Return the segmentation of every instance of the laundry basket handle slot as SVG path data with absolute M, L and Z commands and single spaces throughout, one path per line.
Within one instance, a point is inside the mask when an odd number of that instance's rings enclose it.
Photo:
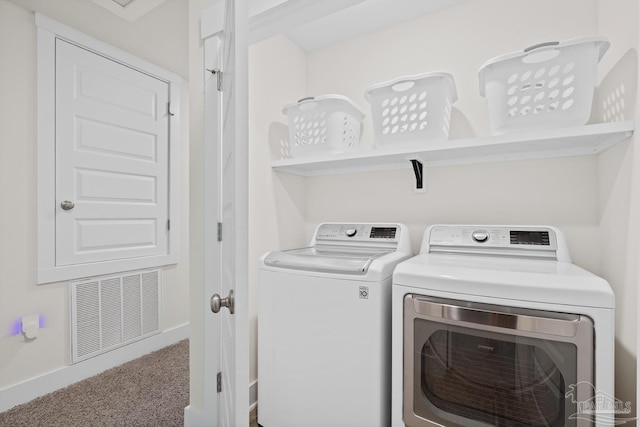
M 539 48 L 551 46 L 555 46 L 559 45 L 559 41 L 553 41 L 549 42 L 545 42 L 530 46 L 524 49 L 525 54 L 526 53 Z
M 302 98 L 297 101 L 299 109 L 303 111 L 306 111 L 311 110 L 317 107 L 318 103 L 319 102 L 310 102 L 315 100 L 315 97 L 311 96 L 312 97 L 308 97 Z
M 415 81 L 413 80 L 402 80 L 393 84 L 391 87 L 395 92 L 403 92 L 408 90 L 415 86 Z
M 544 49 L 540 48 L 557 47 L 559 44 L 559 42 L 545 42 L 547 43 L 542 43 L 528 47 L 524 51 L 526 55 L 522 58 L 522 62 L 528 64 L 533 64 L 546 62 L 551 60 L 555 58 L 560 54 L 560 48 Z

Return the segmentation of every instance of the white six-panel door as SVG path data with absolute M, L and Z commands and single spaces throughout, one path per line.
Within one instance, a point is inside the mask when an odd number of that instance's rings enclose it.
M 169 87 L 168 83 L 62 40 L 56 40 L 56 47 L 56 216 L 56 265 L 60 266 L 164 254 L 168 252 L 169 106 Z

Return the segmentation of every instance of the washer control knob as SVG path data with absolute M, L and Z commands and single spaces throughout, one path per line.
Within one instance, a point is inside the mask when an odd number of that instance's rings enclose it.
M 477 230 L 472 233 L 472 236 L 473 240 L 479 243 L 483 243 L 487 241 L 489 238 L 489 234 L 487 231 L 483 230 Z
M 354 228 L 350 228 L 345 230 L 345 235 L 348 237 L 353 237 L 357 234 L 357 230 Z

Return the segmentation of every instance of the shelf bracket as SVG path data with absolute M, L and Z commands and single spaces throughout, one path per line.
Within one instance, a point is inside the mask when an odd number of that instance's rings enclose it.
M 414 158 L 409 160 L 411 164 L 415 177 L 414 193 L 421 193 L 426 192 L 424 185 L 424 166 L 423 161 L 419 158 Z

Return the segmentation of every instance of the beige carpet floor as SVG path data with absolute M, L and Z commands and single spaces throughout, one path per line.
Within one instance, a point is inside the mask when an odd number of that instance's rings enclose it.
M 79 426 L 183 426 L 183 410 L 189 403 L 188 339 L 175 344 L 164 348 L 85 380 L 13 408 L 0 414 L 0 427 L 26 426 L 68 427 Z
M 100 426 L 163 427 L 184 426 L 184 409 L 189 403 L 189 344 L 187 339 L 178 343 L 149 354 L 62 389 L 20 405 L 0 414 L 0 427 L 87 427 Z M 250 427 L 257 427 L 257 408 L 250 413 Z

